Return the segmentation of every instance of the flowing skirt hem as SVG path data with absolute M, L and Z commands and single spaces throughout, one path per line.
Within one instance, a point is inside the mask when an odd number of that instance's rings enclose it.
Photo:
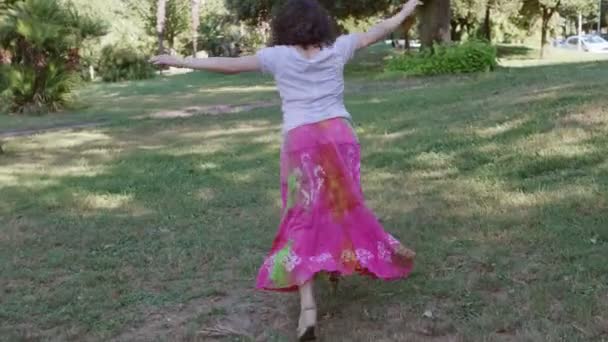
M 292 285 L 288 285 L 283 287 L 271 287 L 261 284 L 256 285 L 256 290 L 276 292 L 293 292 L 298 291 L 299 287 L 314 279 L 321 274 L 330 274 L 342 277 L 349 277 L 357 275 L 364 276 L 377 280 L 388 281 L 397 281 L 408 277 L 413 269 L 414 268 L 409 268 L 401 274 L 397 274 L 382 276 L 371 271 L 367 268 L 359 270 L 343 270 L 327 268 L 322 268 L 315 272 L 313 272 L 308 276 Z

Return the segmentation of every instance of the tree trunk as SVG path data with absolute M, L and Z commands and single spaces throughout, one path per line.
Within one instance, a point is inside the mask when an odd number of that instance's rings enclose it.
M 547 32 L 549 29 L 549 18 L 545 15 L 544 11 L 543 13 L 540 36 L 540 57 L 542 60 L 545 56 L 545 48 L 547 45 Z
M 453 41 L 460 41 L 461 35 L 461 30 L 459 30 L 459 25 L 457 21 L 451 21 L 451 34 L 450 34 L 452 42 Z
M 545 49 L 548 42 L 547 35 L 548 37 L 549 24 L 551 19 L 555 13 L 559 11 L 561 4 L 561 0 L 558 0 L 553 7 L 549 7 L 541 5 L 541 36 L 540 59 L 544 58 L 545 53 Z
M 579 11 L 578 18 L 578 23 L 577 36 L 579 37 L 578 40 L 578 51 L 582 51 L 582 43 L 581 39 L 582 33 L 582 22 L 583 18 L 582 16 L 582 12 Z
M 450 38 L 451 36 L 451 41 L 456 42 L 461 41 L 465 32 L 470 35 L 470 26 L 466 19 L 459 19 L 457 20 L 452 20 L 451 23 L 451 31 Z
M 193 58 L 195 58 L 198 51 L 198 31 L 200 24 L 200 0 L 191 0 L 191 18 L 192 40 L 193 54 Z
M 486 3 L 486 8 L 483 26 L 484 39 L 485 37 L 490 43 L 492 39 L 491 20 L 491 1 L 493 0 L 488 0 L 487 5 Z
M 427 0 L 424 5 L 420 8 L 419 13 L 420 24 L 419 26 L 420 36 L 422 48 L 432 48 L 434 43 L 445 43 L 450 42 L 451 26 L 451 15 L 450 0 Z
M 165 53 L 164 42 L 164 36 L 166 16 L 166 8 L 167 0 L 157 0 L 156 30 L 158 42 L 158 53 L 161 54 Z
M 171 33 L 170 31 L 167 37 L 169 53 L 172 54 L 173 54 L 174 50 L 176 35 L 176 34 L 173 30 Z
M 412 16 L 408 18 L 403 22 L 402 27 L 404 34 L 405 44 L 404 48 L 408 51 L 410 50 L 411 46 L 410 36 L 410 32 L 412 28 L 416 24 L 416 20 L 417 20 L 415 16 Z

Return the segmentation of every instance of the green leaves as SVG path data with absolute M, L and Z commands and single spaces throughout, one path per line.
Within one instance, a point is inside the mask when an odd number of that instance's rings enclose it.
M 150 64 L 146 56 L 140 53 L 131 47 L 107 46 L 102 49 L 101 56 L 98 67 L 102 79 L 107 82 L 114 82 L 128 80 L 138 80 L 151 78 L 155 75 L 155 71 Z
M 9 52 L 11 64 L 3 68 L 5 88 L 1 95 L 9 99 L 11 109 L 16 112 L 32 112 L 39 113 L 49 111 L 56 111 L 68 105 L 73 99 L 72 91 L 77 87 L 80 80 L 76 73 L 80 63 L 79 49 L 84 40 L 105 34 L 107 26 L 102 22 L 91 17 L 82 15 L 70 4 L 66 5 L 58 0 L 23 0 L 3 3 L 2 12 L 4 14 L 0 23 L 0 46 Z
M 396 5 L 402 3 L 401 1 L 385 0 L 320 0 L 323 6 L 334 16 L 341 19 L 350 17 L 357 18 L 363 18 L 371 16 L 390 9 Z M 253 24 L 257 24 L 269 20 L 273 12 L 286 2 L 285 0 L 271 0 L 267 1 L 251 0 L 226 0 L 226 6 L 235 14 L 238 19 L 246 21 Z
M 419 53 L 415 55 L 405 55 L 395 58 L 389 62 L 388 69 L 394 71 L 401 71 L 409 75 L 415 76 L 483 72 L 495 70 L 497 63 L 497 56 L 495 47 L 483 41 L 469 41 L 458 45 L 436 45 L 432 50 Z

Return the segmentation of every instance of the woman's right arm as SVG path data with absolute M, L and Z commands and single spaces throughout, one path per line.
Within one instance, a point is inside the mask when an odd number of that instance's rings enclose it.
M 409 0 L 398 14 L 374 26 L 367 32 L 359 34 L 359 40 L 357 48 L 360 49 L 370 46 L 380 41 L 395 30 L 409 17 L 413 14 L 417 6 L 423 5 L 423 2 L 418 0 Z
M 150 62 L 156 65 L 161 65 L 199 70 L 204 70 L 212 72 L 227 74 L 237 74 L 243 72 L 259 71 L 261 67 L 257 56 L 246 56 L 234 58 L 224 57 L 213 57 L 204 59 L 190 58 L 184 58 L 168 55 L 162 55 L 153 57 Z

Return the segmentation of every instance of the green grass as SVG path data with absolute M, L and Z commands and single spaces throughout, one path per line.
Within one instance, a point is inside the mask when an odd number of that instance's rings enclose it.
M 417 268 L 409 280 L 382 284 L 365 278 L 349 278 L 337 296 L 328 296 L 325 285 L 320 285 L 321 334 L 325 341 L 414 341 L 459 339 L 465 341 L 596 341 L 608 339 L 608 102 L 605 95 L 608 64 L 603 62 L 507 69 L 490 74 L 422 79 L 409 79 L 366 73 L 356 65 L 350 69 L 347 100 L 363 145 L 363 181 L 368 200 L 388 229 L 419 252 Z M 227 341 L 287 341 L 293 338 L 299 303 L 294 296 L 255 292 L 253 286 L 256 272 L 271 243 L 279 220 L 278 159 L 280 115 L 278 107 L 220 116 L 201 115 L 164 120 L 147 117 L 160 110 L 179 110 L 211 104 L 276 101 L 267 79 L 254 76 L 223 78 L 201 74 L 189 74 L 144 82 L 94 86 L 83 91 L 90 105 L 79 118 L 110 118 L 107 126 L 8 139 L 0 163 L 0 340 L 107 340 L 113 338 L 123 341 L 208 340 L 213 332 Z M 434 318 L 422 317 L 429 310 Z
M 78 100 L 74 109 L 41 117 L 33 116 L 4 115 L 0 117 L 0 131 L 26 127 L 33 128 L 97 121 L 102 120 L 115 122 L 120 121 L 127 121 L 149 115 L 162 115 L 167 113 L 175 115 L 204 114 L 216 105 L 229 104 L 246 104 L 256 101 L 268 101 L 277 99 L 273 83 L 270 78 L 255 73 L 238 77 L 203 73 L 189 73 L 168 77 L 161 77 L 151 80 L 132 82 L 108 83 L 95 83 L 78 92 Z

